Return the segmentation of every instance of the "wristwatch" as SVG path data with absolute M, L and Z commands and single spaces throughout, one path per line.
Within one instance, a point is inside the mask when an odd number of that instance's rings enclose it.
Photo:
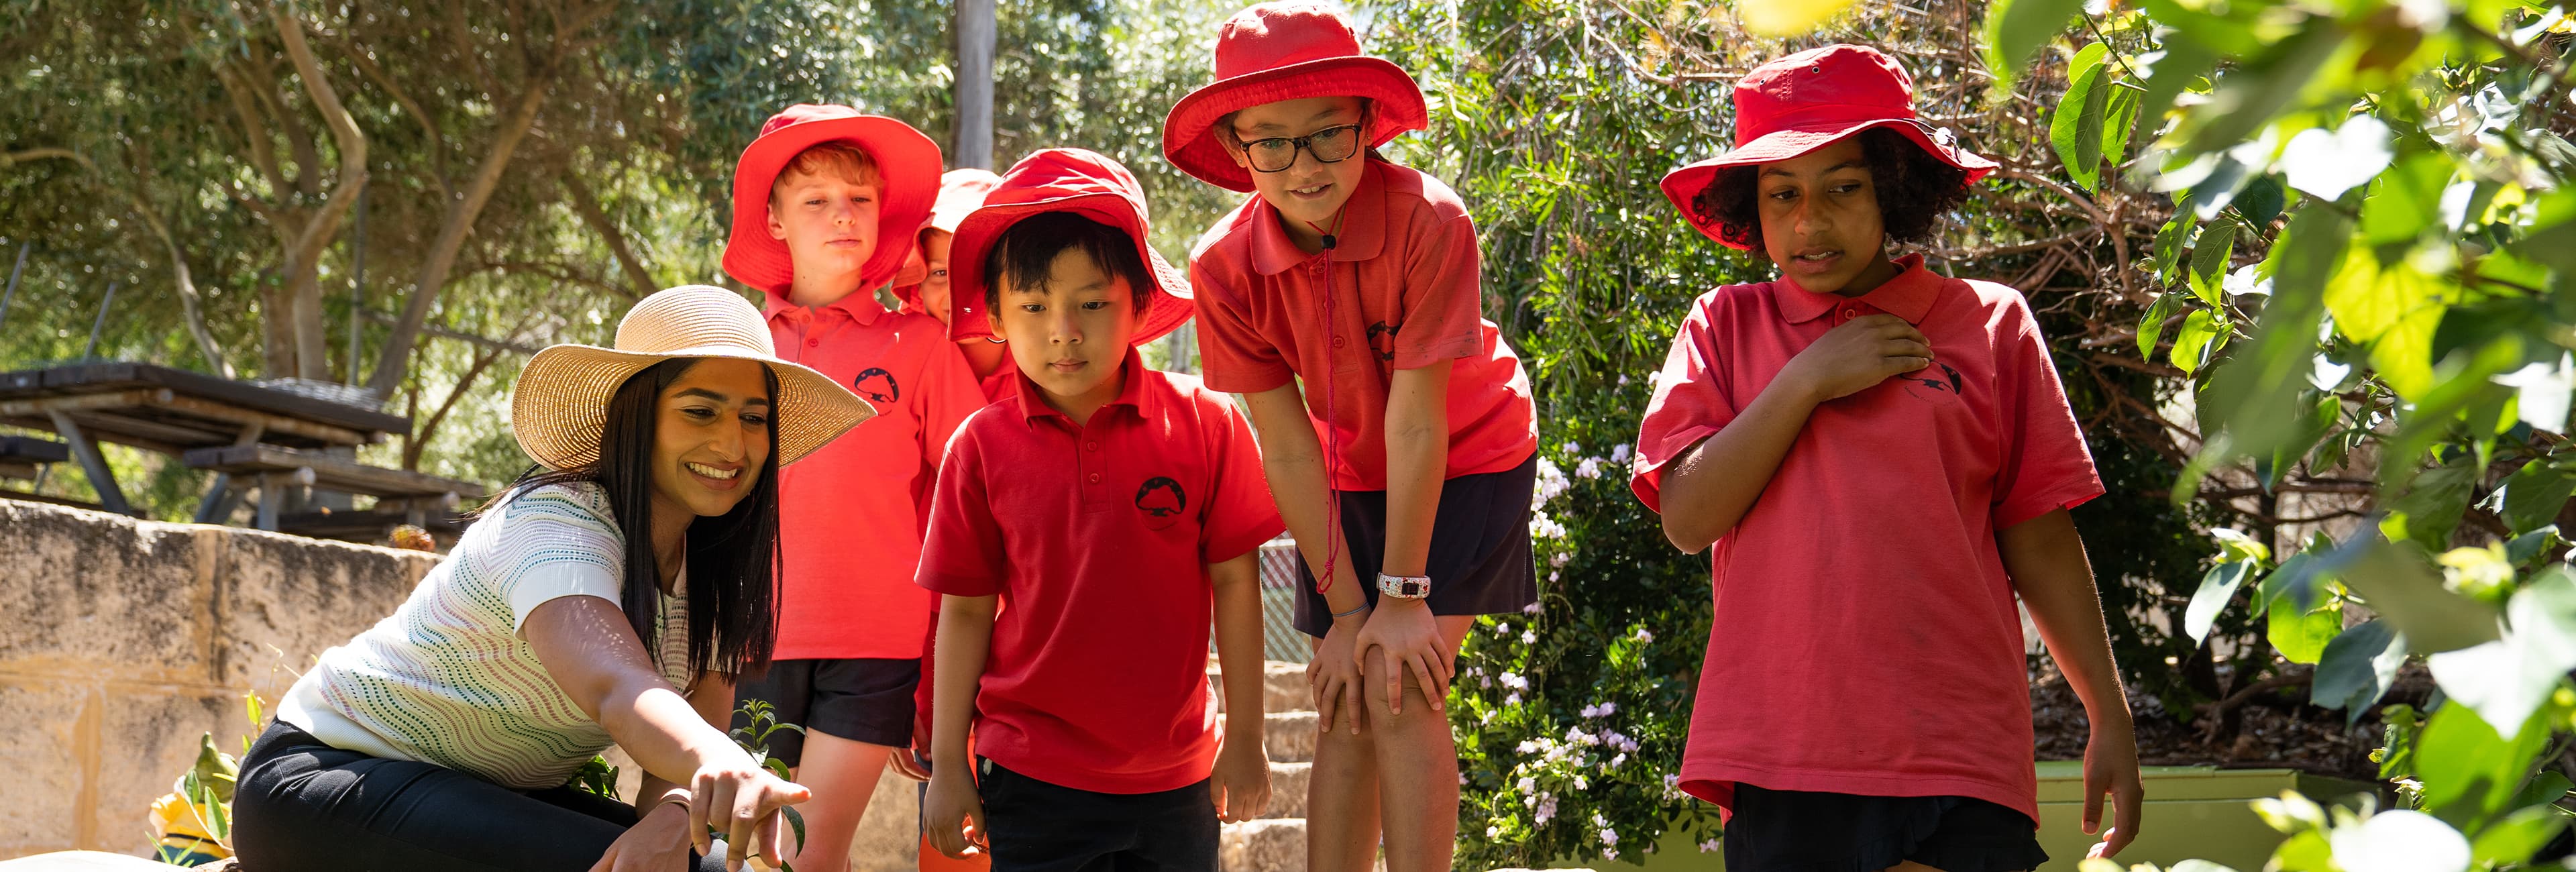
M 1398 576 L 1380 572 L 1378 576 L 1378 589 L 1382 596 L 1404 599 L 1417 600 L 1426 598 L 1430 591 L 1431 579 L 1427 576 Z

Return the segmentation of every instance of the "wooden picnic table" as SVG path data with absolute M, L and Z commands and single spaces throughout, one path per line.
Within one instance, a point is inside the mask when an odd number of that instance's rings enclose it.
M 97 442 L 116 442 L 172 456 L 193 467 L 215 470 L 217 478 L 200 505 L 196 520 L 209 524 L 229 516 L 247 488 L 259 491 L 257 526 L 277 530 L 285 490 L 306 485 L 370 496 L 402 505 L 415 522 L 425 508 L 452 508 L 460 499 L 484 496 L 481 485 L 413 472 L 360 465 L 343 450 L 382 442 L 389 433 L 409 432 L 409 418 L 266 386 L 152 364 L 93 362 L 0 373 L 0 423 L 56 432 L 97 491 L 102 509 L 129 515 L 134 512 L 97 450 Z

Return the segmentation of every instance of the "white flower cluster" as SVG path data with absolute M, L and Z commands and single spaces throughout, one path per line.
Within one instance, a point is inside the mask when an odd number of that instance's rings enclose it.
M 1586 718 L 1596 718 L 1610 715 L 1616 711 L 1616 704 L 1611 702 L 1606 702 L 1596 705 L 1588 705 L 1581 710 L 1581 715 Z
M 1560 468 L 1550 459 L 1542 457 L 1537 462 L 1537 476 L 1531 506 L 1535 513 L 1567 490 L 1572 484 Z
M 1534 513 L 1529 525 L 1531 536 L 1535 539 L 1548 540 L 1565 538 L 1569 531 L 1560 523 L 1545 513 Z

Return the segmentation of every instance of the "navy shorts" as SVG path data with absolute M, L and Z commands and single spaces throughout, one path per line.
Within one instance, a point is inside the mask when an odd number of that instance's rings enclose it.
M 2034 869 L 2049 860 L 2036 838 L 2036 823 L 2019 811 L 1985 800 L 1955 796 L 1897 797 L 1773 790 L 1738 782 L 1723 844 L 1725 867 L 1732 872 L 1806 872 L 1823 869 L 1885 869 L 1909 860 L 1949 872 L 2012 872 Z
M 773 661 L 764 674 L 739 676 L 736 686 L 736 708 L 746 699 L 763 699 L 773 705 L 776 721 L 862 743 L 900 748 L 910 745 L 916 708 L 915 693 L 920 681 L 921 661 L 916 658 L 898 659 L 818 659 Z M 779 730 L 769 735 L 769 755 L 792 767 L 800 764 L 804 736 L 792 730 Z M 733 727 L 749 726 L 741 714 L 735 714 Z
M 993 872 L 1154 872 L 1158 870 L 1214 870 L 1218 868 L 1219 824 L 1206 780 L 1178 789 L 1144 794 L 1111 794 L 1066 787 L 1012 772 L 986 759 L 980 759 L 978 793 L 983 804 Z
M 1428 603 L 1434 615 L 1478 615 L 1517 613 L 1537 601 L 1534 560 L 1529 526 L 1537 460 L 1535 454 L 1514 469 L 1461 476 L 1444 482 L 1436 510 L 1424 573 L 1432 579 Z M 1386 494 L 1382 491 L 1342 491 L 1339 496 L 1345 548 L 1341 556 L 1372 607 L 1377 601 L 1376 577 L 1382 567 L 1387 515 Z M 1296 561 L 1303 587 L 1295 606 L 1294 627 L 1310 636 L 1322 638 L 1330 628 L 1332 610 L 1323 594 L 1317 593 L 1311 567 L 1302 559 Z

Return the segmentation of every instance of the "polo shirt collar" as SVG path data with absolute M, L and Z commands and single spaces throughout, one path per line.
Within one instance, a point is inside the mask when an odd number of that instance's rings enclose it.
M 816 310 L 838 310 L 861 325 L 871 325 L 887 312 L 873 291 L 853 291 L 836 301 L 812 308 Z M 790 303 L 783 292 L 764 292 L 763 315 L 766 320 L 776 320 L 787 312 L 808 308 Z
M 1922 254 L 1911 254 L 1894 261 L 1901 271 L 1879 287 L 1857 298 L 1807 291 L 1785 277 L 1772 283 L 1777 307 L 1787 321 L 1797 323 L 1820 317 L 1846 302 L 1861 302 L 1917 325 L 1921 323 L 1936 300 L 1945 278 L 1925 268 Z
M 1146 394 L 1144 388 L 1146 370 L 1136 347 L 1131 345 L 1121 363 L 1124 382 L 1120 393 L 1094 415 L 1122 405 L 1136 410 L 1140 417 L 1145 415 Z M 1027 375 L 1015 372 L 1015 394 L 1025 423 L 1034 426 L 1034 422 L 1045 417 L 1056 417 L 1071 425 L 1071 418 L 1046 403 L 1041 391 Z
M 1365 161 L 1359 182 L 1342 209 L 1340 233 L 1336 233 L 1336 247 L 1322 253 L 1337 261 L 1360 261 L 1377 257 L 1383 249 L 1387 218 L 1385 169 L 1380 162 L 1363 154 L 1357 158 Z M 1277 210 L 1256 194 L 1252 200 L 1253 216 L 1250 245 L 1254 267 L 1262 275 L 1276 275 L 1316 257 L 1301 250 L 1287 232 Z

